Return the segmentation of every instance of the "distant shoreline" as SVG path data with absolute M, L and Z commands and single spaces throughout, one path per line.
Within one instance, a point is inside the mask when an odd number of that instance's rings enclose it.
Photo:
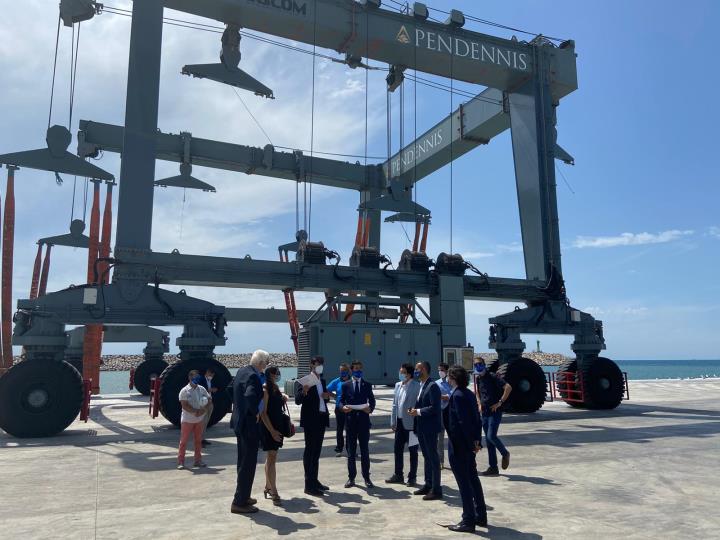
M 128 371 L 134 368 L 145 359 L 143 355 L 102 355 L 101 371 Z M 557 366 L 570 359 L 560 354 L 528 352 L 523 355 L 533 360 L 544 366 Z M 239 353 L 237 354 L 216 354 L 215 358 L 229 368 L 239 368 L 249 364 L 251 353 Z M 292 353 L 271 353 L 271 364 L 280 367 L 297 367 L 298 363 L 296 355 Z M 489 360 L 497 357 L 497 353 L 480 353 L 475 355 Z M 167 354 L 163 357 L 167 363 L 171 363 L 177 360 L 175 355 Z M 19 361 L 21 357 L 16 357 L 15 362 Z

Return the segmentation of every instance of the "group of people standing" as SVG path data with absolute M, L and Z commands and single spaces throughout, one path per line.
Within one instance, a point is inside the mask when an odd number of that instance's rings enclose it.
M 481 358 L 477 358 L 470 373 L 462 367 L 438 364 L 438 380 L 431 377 L 432 368 L 429 362 L 401 364 L 393 398 L 390 426 L 394 434 L 394 473 L 385 483 L 417 487 L 414 493 L 426 501 L 443 498 L 441 471 L 444 466 L 444 440 L 447 433 L 449 464 L 458 485 L 463 505 L 462 521 L 448 529 L 459 532 L 473 532 L 477 526 L 487 526 L 487 512 L 476 464 L 476 455 L 481 447 L 481 434 L 485 432 L 490 466 L 480 475 L 493 476 L 499 475 L 497 453 L 501 453 L 503 470 L 509 466 L 510 454 L 497 436 L 504 406 L 512 389 L 509 384 L 490 372 Z M 341 364 L 339 376 L 326 385 L 324 376 L 324 358 L 315 356 L 309 365 L 315 381 L 304 386 L 296 382 L 295 401 L 300 407 L 300 422 L 304 435 L 303 463 L 306 494 L 321 498 L 330 487 L 319 480 L 319 460 L 330 417 L 329 405 L 333 401 L 337 427 L 335 452 L 338 457 L 346 451 L 348 476 L 345 487 L 354 488 L 357 475 L 357 454 L 359 445 L 361 475 L 366 487 L 371 488 L 369 444 L 372 413 L 376 405 L 372 384 L 363 378 L 363 363 Z M 280 372 L 277 367 L 268 366 L 269 353 L 259 350 L 252 354 L 250 365 L 240 369 L 232 382 L 233 408 L 231 424 L 237 438 L 237 485 L 230 512 L 243 514 L 257 512 L 257 500 L 251 497 L 259 447 L 266 452 L 264 496 L 277 505 L 283 504 L 277 489 L 275 467 L 278 449 L 282 447 L 287 423 L 283 410 L 288 399 L 278 387 Z M 196 374 L 191 374 L 191 382 L 180 394 L 182 404 L 186 388 L 198 387 L 201 399 L 204 391 Z M 201 414 L 192 398 L 183 405 L 183 414 Z M 424 456 L 423 483 L 418 483 L 419 452 Z M 404 475 L 405 447 L 411 456 L 407 481 Z M 181 435 L 181 452 L 184 461 L 184 442 L 187 436 Z M 202 463 L 196 446 L 196 463 Z M 475 392 L 468 389 L 472 382 Z

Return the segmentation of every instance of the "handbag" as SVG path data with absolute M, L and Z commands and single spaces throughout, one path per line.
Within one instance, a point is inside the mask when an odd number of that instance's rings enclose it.
M 285 401 L 283 404 L 283 410 L 286 411 L 282 413 L 282 418 L 281 425 L 279 430 L 283 436 L 283 437 L 290 438 L 294 436 L 296 431 L 295 426 L 292 422 L 289 409 Z

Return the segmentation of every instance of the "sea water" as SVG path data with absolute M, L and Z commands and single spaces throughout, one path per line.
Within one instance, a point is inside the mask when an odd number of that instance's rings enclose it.
M 720 359 L 716 360 L 618 360 L 617 362 L 621 370 L 627 372 L 629 380 L 676 379 L 712 377 L 720 377 Z M 129 371 L 102 371 L 100 379 L 100 389 L 102 394 L 129 393 Z M 284 388 L 284 381 L 297 375 L 297 367 L 280 367 L 281 379 L 279 384 L 280 388 Z M 558 366 L 543 366 L 543 370 L 549 372 L 557 371 Z M 233 376 L 237 371 L 237 367 L 229 370 Z

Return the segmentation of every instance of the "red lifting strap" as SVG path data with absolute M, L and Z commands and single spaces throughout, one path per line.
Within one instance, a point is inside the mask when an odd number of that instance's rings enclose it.
M 107 184 L 105 206 L 103 215 L 102 230 L 102 238 L 99 247 L 99 254 L 100 258 L 108 258 L 110 254 L 111 235 L 112 227 L 112 202 L 113 184 Z M 99 263 L 100 281 L 104 283 L 109 283 L 109 274 L 107 271 L 109 264 L 106 262 Z
M 36 299 L 38 296 L 38 292 L 42 259 L 42 246 L 39 242 L 36 256 L 33 268 L 29 298 L 32 299 Z
M 83 378 L 91 380 L 93 394 L 99 393 L 99 375 L 100 351 L 98 347 L 98 334 L 102 340 L 102 325 L 87 325 L 83 345 Z M 93 180 L 93 202 L 91 212 L 88 257 L 88 272 L 87 283 L 95 283 L 95 263 L 98 257 L 100 225 L 100 182 Z
M 2 319 L 2 368 L 9 369 L 13 364 L 12 339 L 12 284 L 15 216 L 14 181 L 15 167 L 9 165 L 8 170 L 5 205 L 4 207 L 2 243 L 2 269 L 1 292 L 0 296 L 1 304 L 0 314 Z
M 420 235 L 421 223 L 418 221 L 416 221 L 415 226 L 415 232 L 412 249 L 413 252 L 417 252 L 419 243 Z
M 420 245 L 420 252 L 425 254 L 426 248 L 428 235 L 429 223 L 428 221 L 425 221 L 423 229 L 422 238 Z
M 43 264 L 42 269 L 38 292 L 38 297 L 43 296 L 46 294 L 50 265 L 51 261 L 51 255 L 52 245 L 48 244 L 46 248 L 46 252 Z

